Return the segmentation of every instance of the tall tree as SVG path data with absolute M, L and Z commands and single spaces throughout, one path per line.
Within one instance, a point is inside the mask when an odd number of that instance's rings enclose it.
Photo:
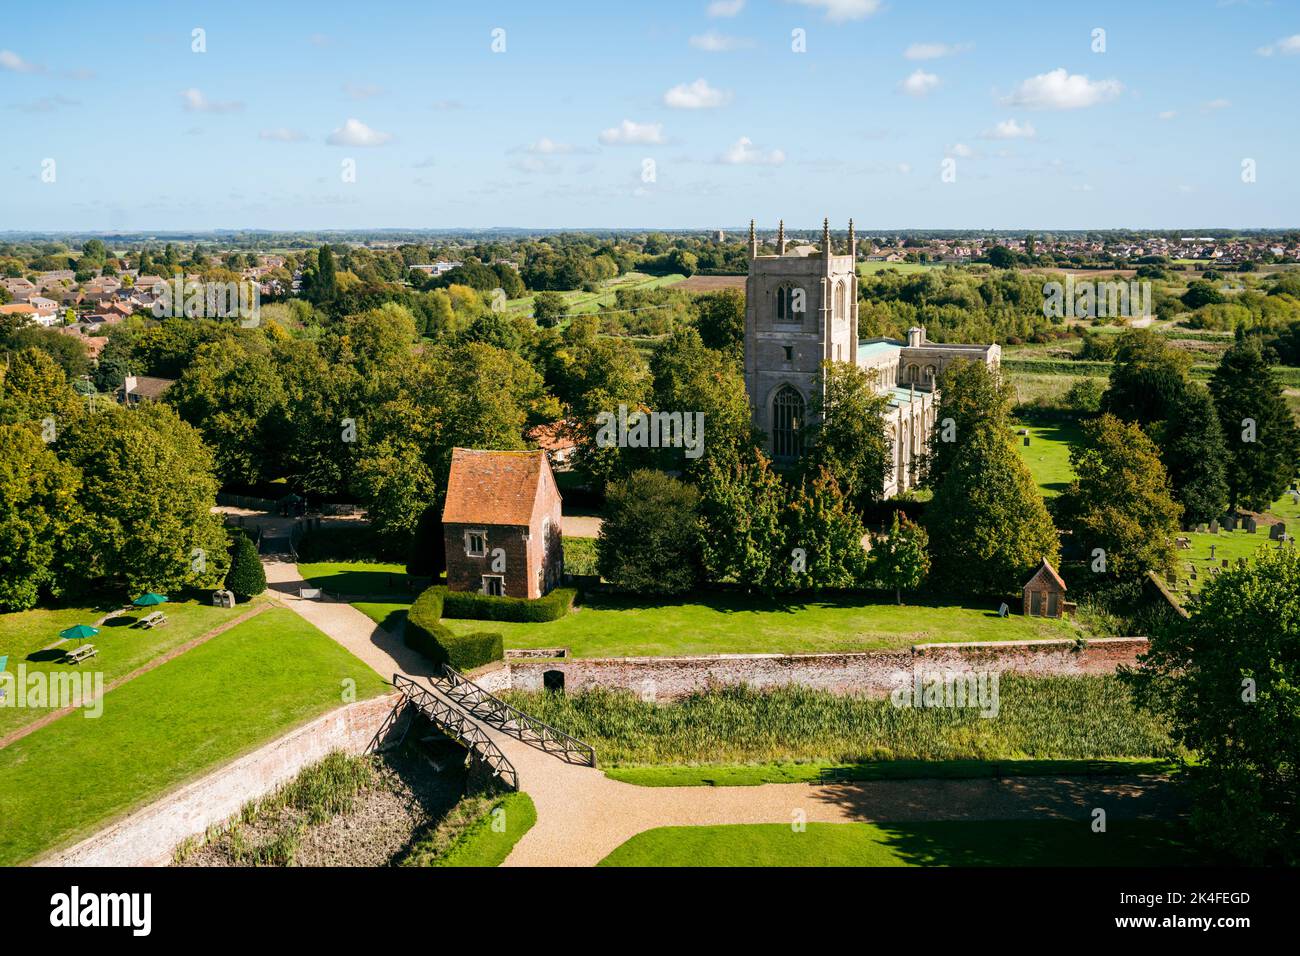
M 1228 488 L 1226 478 L 1226 448 L 1212 396 L 1202 385 L 1188 384 L 1180 411 L 1154 431 L 1169 478 L 1174 499 L 1183 507 L 1183 521 L 1190 523 L 1209 522 L 1223 513 L 1228 501 Z
M 764 456 L 756 451 L 753 461 L 738 461 L 722 465 L 712 462 L 699 483 L 703 569 L 708 580 L 717 583 L 728 581 L 770 593 L 789 584 L 793 557 L 785 548 L 785 531 L 783 519 L 791 494 Z
M 0 610 L 15 611 L 32 608 L 42 595 L 58 595 L 63 589 L 60 556 L 68 553 L 67 534 L 77 519 L 79 478 L 75 469 L 60 461 L 29 425 L 0 425 Z
M 1283 493 L 1296 473 L 1300 452 L 1300 431 L 1284 400 L 1280 383 L 1263 354 L 1259 340 L 1245 337 L 1225 353 L 1209 384 L 1224 431 L 1228 455 L 1227 480 L 1231 505 L 1262 510 Z
M 957 591 L 1002 596 L 1020 589 L 1036 565 L 1045 558 L 1055 564 L 1059 555 L 1058 536 L 1034 479 L 1011 444 L 1009 430 L 987 423 L 958 439 L 959 449 L 939 481 L 926 511 L 934 579 Z
M 640 470 L 632 473 L 626 480 L 610 483 L 606 498 L 606 510 L 597 541 L 597 566 L 601 576 L 623 590 L 639 594 L 680 594 L 689 591 L 700 578 L 700 536 L 696 510 L 700 496 L 694 487 L 657 471 Z
M 1071 530 L 1078 545 L 1095 558 L 1095 548 L 1104 551 L 1106 573 L 1113 576 L 1140 574 L 1150 570 L 1169 571 L 1174 567 L 1173 543 L 1182 509 L 1170 495 L 1167 476 L 1157 448 L 1139 425 L 1106 414 L 1085 424 L 1083 441 L 1071 449 L 1071 461 L 1076 478 L 1059 499 L 1057 511 L 1063 526 Z
M 1121 334 L 1117 345 L 1108 388 L 1102 399 L 1102 409 L 1125 421 L 1134 421 L 1146 425 L 1165 420 L 1177 413 L 1182 403 L 1191 360 L 1189 354 L 1172 349 L 1164 337 L 1148 329 L 1132 329 Z
M 872 576 L 885 587 L 895 590 L 897 604 L 901 604 L 901 590 L 916 590 L 923 584 L 930 568 L 930 559 L 928 549 L 929 540 L 924 528 L 912 522 L 900 511 L 895 511 L 889 536 L 872 551 Z
M 735 289 L 726 289 L 721 291 L 700 296 L 695 300 L 698 311 L 697 325 L 704 344 L 710 348 L 720 351 L 738 366 L 743 362 L 744 323 L 746 302 L 744 293 Z
M 859 516 L 853 510 L 830 471 L 823 468 L 814 477 L 805 476 L 791 498 L 787 512 L 785 549 L 797 559 L 792 568 L 792 586 L 796 589 L 839 589 L 861 587 L 867 582 L 869 560 L 864 542 L 866 531 Z
M 934 425 L 923 464 L 926 484 L 935 488 L 962 452 L 967 440 L 983 430 L 1009 434 L 1014 388 L 982 362 L 957 361 L 950 365 L 940 378 L 938 406 Z
M 817 476 L 823 469 L 833 476 L 839 488 L 854 507 L 862 511 L 882 497 L 885 478 L 892 464 L 892 445 L 886 433 L 885 416 L 889 398 L 877 393 L 867 373 L 856 365 L 842 362 L 825 362 L 822 366 L 822 387 L 815 392 L 809 411 L 811 439 L 801 463 L 806 475 Z

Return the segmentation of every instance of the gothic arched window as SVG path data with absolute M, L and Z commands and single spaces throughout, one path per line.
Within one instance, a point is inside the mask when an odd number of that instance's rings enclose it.
M 780 286 L 777 290 L 777 321 L 791 323 L 802 323 L 806 309 L 804 290 L 797 286 L 788 284 Z
M 800 430 L 803 424 L 805 408 L 804 400 L 797 390 L 788 385 L 782 385 L 773 398 L 772 421 L 772 451 L 775 458 L 792 459 L 798 457 L 800 450 Z
M 842 282 L 836 284 L 834 295 L 834 319 L 847 319 L 846 298 L 846 293 L 847 283 Z

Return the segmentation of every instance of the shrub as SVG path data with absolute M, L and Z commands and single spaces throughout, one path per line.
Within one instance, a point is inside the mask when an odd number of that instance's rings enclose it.
M 699 496 L 694 488 L 660 472 L 639 469 L 624 481 L 611 484 L 607 492 L 607 509 L 597 542 L 597 565 L 601 577 L 623 590 L 639 594 L 680 594 L 690 591 L 699 578 L 701 565 L 701 541 L 697 511 Z
M 572 588 L 558 588 L 541 598 L 529 599 L 501 596 L 490 596 L 474 592 L 448 591 L 443 598 L 442 616 L 452 619 L 463 619 L 534 623 L 554 621 L 569 614 L 578 592 Z
M 256 549 L 251 540 L 241 532 L 235 538 L 231 551 L 231 563 L 225 579 L 225 587 L 241 600 L 246 600 L 265 591 L 267 584 L 264 570 Z
M 469 670 L 503 658 L 503 637 L 498 633 L 478 632 L 463 635 L 454 633 L 440 623 L 447 592 L 445 586 L 438 585 L 425 590 L 412 605 L 408 613 L 404 634 L 406 645 L 428 657 L 436 664 L 449 664 L 457 670 Z

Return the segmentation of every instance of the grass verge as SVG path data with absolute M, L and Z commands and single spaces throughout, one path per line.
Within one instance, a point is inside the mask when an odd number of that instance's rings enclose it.
M 497 867 L 504 861 L 516 843 L 536 823 L 536 808 L 527 793 L 516 792 L 494 797 L 466 797 L 440 823 L 414 844 L 399 866 L 474 867 Z

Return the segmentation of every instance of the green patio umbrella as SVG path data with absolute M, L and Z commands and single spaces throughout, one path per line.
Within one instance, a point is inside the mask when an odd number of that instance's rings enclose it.
M 133 605 L 137 607 L 144 607 L 153 606 L 168 602 L 169 597 L 152 592 L 147 592 L 133 600 Z
M 61 639 L 83 641 L 98 634 L 100 629 L 92 626 L 78 624 L 68 628 L 58 633 Z

